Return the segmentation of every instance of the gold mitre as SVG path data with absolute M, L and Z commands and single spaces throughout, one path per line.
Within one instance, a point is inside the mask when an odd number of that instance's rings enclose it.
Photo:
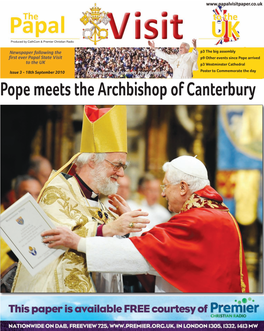
M 119 152 L 123 152 L 127 153 L 127 123 L 126 106 L 116 105 L 111 108 L 103 108 L 99 109 L 95 106 L 85 106 L 84 109 L 82 133 L 80 153 L 96 153 Z
M 119 152 L 123 152 L 127 153 L 127 125 L 126 106 L 119 106 L 117 105 L 111 108 L 103 108 L 99 109 L 95 106 L 85 106 L 84 109 L 82 133 L 80 152 L 76 154 L 64 165 L 60 169 L 53 173 L 45 184 L 40 193 L 37 201 L 39 201 L 44 191 L 50 182 L 67 167 L 75 161 L 80 154 L 85 153 L 96 153 Z M 73 165 L 68 173 L 72 175 L 75 171 Z

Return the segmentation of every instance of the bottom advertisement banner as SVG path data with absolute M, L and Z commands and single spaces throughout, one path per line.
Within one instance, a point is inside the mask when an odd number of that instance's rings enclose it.
M 87 322 L 65 321 L 58 322 L 48 321 L 42 322 L 44 321 L 13 322 L 5 321 L 1 323 L 1 331 L 16 330 L 37 330 L 42 329 L 51 331 L 60 329 L 69 330 L 69 329 L 76 330 L 82 330 L 86 329 L 95 331 L 103 329 L 126 330 L 150 330 L 173 329 L 181 330 L 190 329 L 198 329 L 202 330 L 209 329 L 234 329 L 241 330 L 245 329 L 264 330 L 264 321 L 245 321 L 241 322 L 235 321 L 226 322 L 194 321 L 183 321 L 179 322 L 167 321 L 161 321 L 157 322 L 149 321 L 140 322 L 130 321 L 120 322 L 114 321 L 103 322 L 99 321 Z
M 14 294 L 0 295 L 1 311 L 0 309 L 1 331 L 18 330 L 24 331 L 31 330 L 97 330 L 102 329 L 109 330 L 150 330 L 175 329 L 179 330 L 186 329 L 239 329 L 237 330 L 248 329 L 264 330 L 264 296 L 260 294 L 243 294 L 229 295 L 187 294 L 177 295 L 173 294 L 163 295 L 121 295 L 107 294 L 103 295 L 97 294 L 72 295 L 64 293 L 55 295 L 47 294 Z

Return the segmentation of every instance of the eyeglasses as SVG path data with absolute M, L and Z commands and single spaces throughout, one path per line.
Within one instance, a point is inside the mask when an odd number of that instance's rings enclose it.
M 120 163 L 113 163 L 106 159 L 104 160 L 111 164 L 114 168 L 114 171 L 119 171 L 122 167 L 123 169 L 124 170 L 127 168 L 128 164 L 127 162 L 126 164 Z
M 165 193 L 166 187 L 170 185 L 176 185 L 182 183 L 180 182 L 176 183 L 173 184 L 171 183 L 168 184 L 160 185 L 162 192 L 163 193 Z M 188 184 L 186 185 L 190 186 L 190 184 Z
M 163 184 L 165 185 L 160 185 L 162 192 L 163 193 L 165 193 L 166 187 L 170 184 Z

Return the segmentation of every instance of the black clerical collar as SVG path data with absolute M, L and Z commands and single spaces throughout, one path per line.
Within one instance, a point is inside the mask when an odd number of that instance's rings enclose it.
M 87 199 L 93 200 L 94 201 L 98 201 L 98 195 L 95 193 L 93 191 L 76 173 L 74 176 L 78 182 L 80 186 L 82 191 Z

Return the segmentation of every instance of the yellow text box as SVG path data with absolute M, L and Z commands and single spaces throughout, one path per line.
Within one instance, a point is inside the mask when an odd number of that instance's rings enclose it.
M 1 48 L 1 78 L 74 78 L 74 48 Z
M 264 79 L 264 48 L 206 48 L 202 49 L 198 49 L 199 53 L 198 63 L 199 71 L 193 71 L 194 78 L 225 78 L 254 79 Z

